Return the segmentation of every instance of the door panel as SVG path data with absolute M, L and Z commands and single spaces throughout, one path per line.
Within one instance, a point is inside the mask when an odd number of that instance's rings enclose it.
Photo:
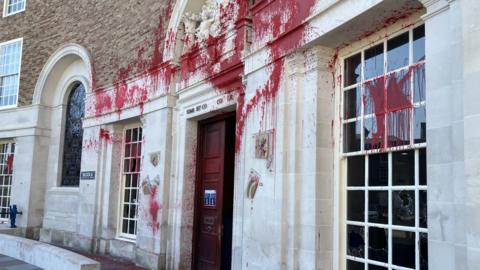
M 199 152 L 199 168 L 197 188 L 196 213 L 197 218 L 196 227 L 196 235 L 194 269 L 220 269 L 221 258 L 222 228 L 223 183 L 224 179 L 225 129 L 226 125 L 224 120 L 207 124 L 200 126 L 200 142 L 201 148 Z

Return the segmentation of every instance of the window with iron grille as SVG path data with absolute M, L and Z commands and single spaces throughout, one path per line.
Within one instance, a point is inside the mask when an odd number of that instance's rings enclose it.
M 85 90 L 83 84 L 78 84 L 72 89 L 68 100 L 66 116 L 66 120 L 63 151 L 62 172 L 62 180 L 61 182 L 62 186 L 79 186 L 81 165 L 82 147 L 83 136 L 82 119 L 84 115 L 85 106 L 84 102 L 85 98 Z
M 136 237 L 138 216 L 138 202 L 139 184 L 142 156 L 142 128 L 138 126 L 125 128 L 123 141 L 124 145 L 122 171 L 122 184 L 120 225 L 120 236 L 131 239 L 135 239 Z
M 21 39 L 15 40 L 3 43 L 0 43 L 0 109 L 3 108 L 15 107 L 17 104 L 19 85 L 21 63 L 22 43 Z
M 23 11 L 25 10 L 26 2 L 26 0 L 4 0 L 4 17 L 7 16 L 22 12 Z
M 0 213 L 0 219 L 6 219 L 10 216 L 7 213 L 9 208 L 10 202 L 11 191 L 13 172 L 13 164 L 15 148 L 15 144 L 10 142 L 6 142 L 2 143 L 0 141 Z
M 384 40 L 344 59 L 343 88 L 343 114 L 342 121 L 343 151 L 346 162 L 346 219 L 343 238 L 346 243 L 346 270 L 397 270 L 428 269 L 427 188 L 426 156 L 425 43 L 424 25 L 420 25 Z

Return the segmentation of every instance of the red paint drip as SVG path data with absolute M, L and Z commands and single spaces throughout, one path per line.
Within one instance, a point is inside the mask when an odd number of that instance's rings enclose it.
M 158 221 L 158 213 L 161 208 L 161 204 L 157 201 L 156 197 L 157 193 L 157 186 L 153 185 L 151 189 L 150 195 L 149 208 L 149 214 L 152 221 L 151 224 L 153 234 L 154 234 L 159 230 L 160 226 L 159 222 Z
M 7 174 L 11 174 L 13 172 L 13 168 L 14 154 L 8 154 L 6 162 L 6 168 Z
M 100 139 L 110 143 L 113 142 L 113 136 L 111 135 L 109 131 L 103 128 L 101 128 L 100 131 Z

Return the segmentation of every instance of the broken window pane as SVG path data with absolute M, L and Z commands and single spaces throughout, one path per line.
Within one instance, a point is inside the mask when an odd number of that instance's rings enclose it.
M 412 68 L 413 76 L 414 99 L 414 102 L 418 102 L 425 101 L 425 95 L 426 95 L 425 91 L 426 87 L 425 72 L 425 64 L 420 64 Z
M 385 107 L 385 78 L 381 77 L 367 82 L 364 85 L 364 115 L 374 114 L 379 115 L 377 114 L 382 114 L 386 112 Z
M 425 148 L 419 150 L 419 181 L 420 185 L 427 185 L 427 175 L 426 158 L 427 160 L 426 154 L 426 150 Z
M 392 191 L 392 217 L 394 225 L 409 226 L 415 226 L 415 192 L 413 191 L 401 190 L 403 191 Z
M 369 186 L 387 186 L 388 184 L 388 154 L 376 154 L 374 155 L 370 155 L 369 158 Z
M 391 111 L 408 108 L 412 107 L 411 94 L 411 88 L 410 81 L 411 73 L 407 70 L 402 70 L 388 75 L 387 80 L 387 107 L 389 111 Z
M 345 61 L 344 72 L 344 86 L 346 87 L 357 83 L 361 81 L 361 55 L 360 53 L 346 59 Z
M 402 34 L 387 41 L 387 57 L 388 71 L 396 70 L 396 69 L 410 65 L 409 64 L 409 33 L 407 32 Z
M 375 117 L 365 118 L 364 122 L 365 124 L 364 137 L 365 135 L 364 146 L 365 150 L 378 149 L 383 148 L 385 144 L 385 115 L 380 115 Z
M 402 151 L 400 152 L 394 152 L 392 155 L 392 170 L 393 174 L 392 177 L 392 181 L 393 185 L 415 185 L 415 164 L 414 151 Z
M 359 121 L 353 121 L 355 122 L 345 123 L 344 126 L 344 145 L 343 143 L 344 152 L 351 152 L 360 151 L 361 143 L 361 122 Z
M 413 63 L 415 63 L 420 61 L 425 60 L 425 27 L 426 26 L 422 25 L 413 30 Z
M 347 185 L 350 186 L 364 186 L 365 184 L 365 156 L 361 155 L 363 156 L 348 157 L 347 172 Z
M 393 264 L 399 266 L 411 268 L 415 268 L 415 249 L 416 251 L 415 242 L 415 232 L 409 232 L 405 231 L 393 230 L 392 233 L 392 254 Z
M 369 199 L 368 197 L 369 210 L 368 214 L 370 223 L 377 223 L 388 224 L 388 191 L 369 191 L 368 193 Z
M 344 91 L 344 119 L 348 119 L 353 118 L 360 116 L 361 112 L 361 89 L 362 88 L 358 87 L 356 88 Z
M 420 190 L 419 193 L 419 217 L 420 227 L 427 228 L 428 222 L 427 223 L 428 218 L 427 211 L 427 191 L 423 190 Z
M 364 70 L 365 74 L 365 80 L 382 75 L 383 75 L 384 71 L 384 54 L 383 43 L 369 49 L 365 51 L 365 66 Z
M 372 260 L 383 262 L 388 262 L 388 233 L 387 229 L 380 228 L 374 227 L 369 227 L 369 241 L 368 258 Z
M 364 213 L 365 197 L 365 193 L 364 191 L 360 191 L 354 190 L 356 191 L 348 191 L 347 194 L 348 207 L 347 208 L 347 219 L 351 221 L 364 221 Z
M 364 258 L 365 237 L 364 232 L 364 227 L 360 226 L 348 225 L 347 228 L 348 233 L 347 246 L 347 254 L 351 256 L 357 257 Z
M 362 270 L 366 269 L 364 267 L 364 263 L 350 260 L 347 260 L 347 270 Z
M 410 123 L 411 115 L 410 117 L 411 109 L 405 109 L 394 112 L 388 114 L 388 121 L 387 125 L 388 135 L 388 146 L 391 147 L 406 145 L 410 145 Z
M 413 125 L 414 131 L 414 143 L 422 143 L 426 142 L 426 110 L 425 106 L 421 106 L 414 109 L 414 127 Z
M 428 234 L 426 233 L 421 233 L 419 234 L 420 238 L 420 270 L 428 270 Z

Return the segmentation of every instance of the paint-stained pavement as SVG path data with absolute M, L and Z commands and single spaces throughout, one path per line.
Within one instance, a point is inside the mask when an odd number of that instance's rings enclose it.
M 133 263 L 124 259 L 111 256 L 94 254 L 79 251 L 75 250 L 71 250 L 74 252 L 87 257 L 96 261 L 100 263 L 101 265 L 101 269 L 104 270 L 147 270 L 147 268 L 144 268 L 137 266 Z

